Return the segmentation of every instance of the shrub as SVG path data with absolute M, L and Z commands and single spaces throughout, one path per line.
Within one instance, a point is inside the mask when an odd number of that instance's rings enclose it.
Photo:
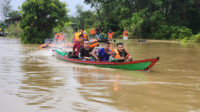
M 151 36 L 156 39 L 183 39 L 183 38 L 192 36 L 192 32 L 191 29 L 190 29 L 186 27 L 175 26 L 161 25 L 156 31 L 155 29 L 155 33 L 154 31 Z
M 68 19 L 67 17 L 67 13 L 66 4 L 61 2 L 58 0 L 26 0 L 22 5 L 22 11 L 21 9 L 22 16 L 22 20 L 20 26 L 22 30 L 22 32 L 20 36 L 21 38 L 22 43 L 33 43 L 33 44 L 43 43 L 44 40 L 51 37 L 53 33 L 53 29 L 58 26 L 62 28 L 64 26 Z

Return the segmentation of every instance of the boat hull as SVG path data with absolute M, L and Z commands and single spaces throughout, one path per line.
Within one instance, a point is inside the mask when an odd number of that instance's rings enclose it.
M 68 57 L 67 54 L 68 56 L 67 52 L 56 49 L 55 51 L 54 51 L 56 55 L 58 58 L 69 62 L 81 64 L 92 65 L 100 67 L 109 68 L 123 69 L 130 70 L 131 70 L 148 71 L 159 59 L 159 57 L 150 59 L 140 60 L 128 62 L 103 62 L 89 61 L 85 61 L 78 59 L 73 59 Z

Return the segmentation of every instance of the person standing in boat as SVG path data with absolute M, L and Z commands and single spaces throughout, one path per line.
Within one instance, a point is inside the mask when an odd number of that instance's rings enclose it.
M 93 49 L 89 47 L 90 42 L 87 40 L 85 41 L 84 42 L 84 47 L 81 48 L 79 52 L 79 58 L 85 61 L 95 61 L 95 60 L 99 61 L 99 59 L 96 54 L 95 54 Z
M 117 43 L 117 49 L 114 49 L 111 55 L 112 57 L 112 61 L 123 62 L 125 62 L 127 60 L 128 61 L 132 61 L 132 58 L 129 54 L 124 48 L 124 47 L 123 43 Z
M 80 35 L 81 33 L 84 37 L 84 40 L 88 40 L 88 36 L 87 35 L 84 31 L 84 28 L 81 28 L 80 31 Z
M 103 48 L 99 48 L 96 52 L 97 55 L 100 60 L 98 61 L 106 61 L 107 62 L 108 61 L 111 54 L 111 52 L 110 47 L 111 43 L 107 41 L 106 43 L 105 41 L 105 44 Z
M 101 30 L 99 26 L 97 26 L 96 31 L 96 36 L 97 40 L 101 40 L 100 39 Z
M 110 29 L 108 33 L 108 40 L 111 41 L 112 41 L 113 36 L 114 34 L 114 32 Z
M 73 49 L 72 53 L 71 53 L 71 58 L 72 56 L 78 57 L 79 52 L 80 48 L 82 48 L 84 46 L 84 35 L 81 34 L 81 35 L 79 35 L 79 43 L 76 44 L 75 48 L 76 48 L 76 51 L 75 51 L 75 49 Z M 74 48 L 74 46 L 73 47 Z M 76 53 L 75 53 L 76 52 Z
M 75 32 L 73 42 L 74 43 L 73 46 L 73 51 L 74 53 L 76 48 L 77 50 L 80 46 L 79 37 L 81 33 L 77 31 L 79 30 L 75 29 Z M 76 53 L 76 56 L 78 56 L 78 53 Z

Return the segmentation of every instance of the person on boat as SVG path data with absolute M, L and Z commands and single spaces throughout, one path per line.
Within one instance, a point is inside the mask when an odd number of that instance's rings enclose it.
M 58 43 L 63 42 L 65 41 L 65 39 L 63 33 L 64 32 L 59 32 L 61 33 L 56 33 L 55 36 L 56 42 L 60 42 Z
M 55 35 L 56 43 L 60 38 L 60 33 L 56 33 Z
M 80 34 L 82 35 L 79 35 L 79 42 L 75 44 L 74 43 L 72 54 L 71 52 L 71 56 L 73 56 L 77 57 L 79 53 L 80 48 L 84 46 L 84 35 Z M 76 52 L 75 50 L 76 48 Z
M 74 42 L 73 47 L 73 51 L 74 53 L 75 49 L 81 48 L 80 47 L 79 37 L 81 33 L 77 31 L 79 30 L 75 29 L 74 40 L 73 44 Z M 77 52 L 76 55 L 78 56 Z
M 84 31 L 84 28 L 81 28 L 80 31 L 80 35 L 81 33 L 84 37 L 84 40 L 88 40 L 88 36 L 87 35 Z
M 97 61 L 99 61 L 99 59 L 92 49 L 92 48 L 89 47 L 89 43 L 90 44 L 88 40 L 87 40 L 85 41 L 84 42 L 84 47 L 81 48 L 79 52 L 79 58 L 86 61 L 95 61 L 96 58 Z M 93 57 L 95 58 L 94 60 Z
M 127 31 L 124 27 L 123 36 L 123 40 L 128 40 L 128 29 Z
M 94 39 L 90 40 L 90 46 L 89 44 L 90 48 L 94 49 L 95 47 L 99 46 L 99 43 L 97 39 Z
M 65 41 L 65 38 L 63 32 L 60 32 L 60 37 L 59 41 L 62 42 L 60 41 Z
M 114 33 L 111 29 L 110 29 L 108 33 L 107 32 L 108 36 L 108 40 L 111 41 L 112 41 L 112 40 Z
M 101 30 L 99 26 L 97 26 L 96 31 L 96 36 L 97 40 L 101 40 L 100 39 Z
M 90 31 L 90 38 L 94 38 L 95 32 L 95 31 L 93 27 Z
M 109 61 L 109 58 L 111 54 L 110 45 L 112 44 L 108 41 L 106 42 L 105 43 L 105 44 L 103 48 L 99 48 L 96 52 L 98 57 L 100 60 L 98 61 L 107 61 L 105 62 Z
M 129 54 L 124 48 L 124 47 L 123 43 L 117 43 L 117 49 L 114 49 L 111 55 L 112 56 L 112 60 L 119 62 L 125 62 L 126 60 L 131 61 L 132 61 L 132 58 Z

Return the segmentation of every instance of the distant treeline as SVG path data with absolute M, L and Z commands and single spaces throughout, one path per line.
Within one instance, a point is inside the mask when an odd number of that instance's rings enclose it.
M 199 33 L 200 29 L 200 0 L 85 0 L 85 3 L 90 4 L 94 10 L 84 11 L 81 6 L 77 6 L 77 17 L 71 17 L 72 23 L 76 23 L 78 27 L 84 27 L 85 29 L 89 29 L 98 25 L 100 25 L 102 31 L 106 33 L 110 28 L 115 32 L 115 36 L 121 35 L 124 28 L 125 28 L 130 32 L 130 36 L 135 38 L 140 37 L 148 39 L 182 39 L 186 37 L 190 37 Z

